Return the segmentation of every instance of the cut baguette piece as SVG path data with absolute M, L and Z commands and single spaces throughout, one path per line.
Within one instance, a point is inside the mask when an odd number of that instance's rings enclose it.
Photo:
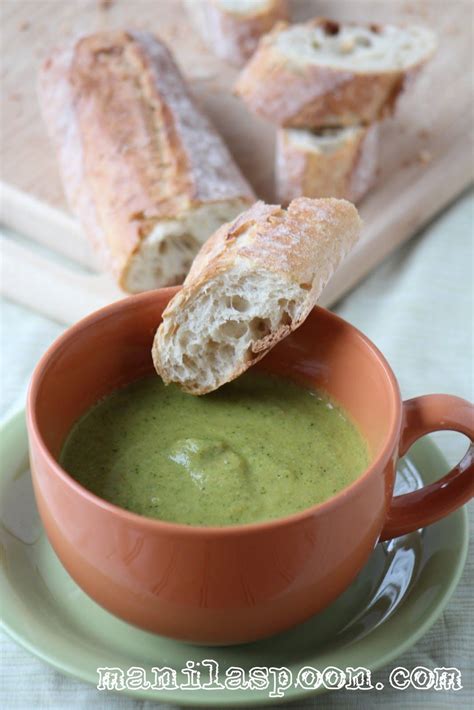
M 196 258 L 183 287 L 169 303 L 163 314 L 163 320 L 156 333 L 152 353 L 155 367 L 165 383 L 176 382 L 184 391 L 197 395 L 205 394 L 235 378 L 260 359 L 276 344 L 303 323 L 339 264 L 358 239 L 361 223 L 356 208 L 346 200 L 297 198 L 285 210 L 278 206 L 258 202 L 231 223 L 222 226 L 205 244 Z
M 377 167 L 379 123 L 375 123 L 368 127 L 357 126 L 323 129 L 312 131 L 303 129 L 287 128 L 278 129 L 276 145 L 276 177 L 277 197 L 284 205 L 299 196 L 314 198 L 334 197 L 343 198 L 355 203 L 359 202 L 374 183 Z
M 185 0 L 188 11 L 205 42 L 216 55 L 229 63 L 239 67 L 243 66 L 254 52 L 261 37 L 272 29 L 276 22 L 288 19 L 288 9 L 286 0 Z
M 239 171 L 223 141 L 194 102 L 169 50 L 151 34 L 140 32 L 112 31 L 81 37 L 65 49 L 56 51 L 46 61 L 40 74 L 39 91 L 42 112 L 58 155 L 66 195 L 84 230 L 123 289 L 132 292 L 181 283 L 202 243 L 224 222 L 233 218 L 254 201 L 253 192 Z
M 251 110 L 266 119 L 281 126 L 313 128 L 373 123 L 392 111 L 405 83 L 434 53 L 436 46 L 436 36 L 429 29 L 418 27 L 400 27 L 389 25 L 363 25 L 352 23 L 343 24 L 322 18 L 317 18 L 305 23 L 291 25 L 280 23 L 262 39 L 256 52 L 241 73 L 235 85 L 235 93 L 240 96 Z

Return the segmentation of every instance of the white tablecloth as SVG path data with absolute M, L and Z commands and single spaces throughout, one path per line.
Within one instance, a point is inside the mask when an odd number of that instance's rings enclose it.
M 398 377 L 404 398 L 428 392 L 446 392 L 473 399 L 473 247 L 472 236 L 474 221 L 472 196 L 466 195 L 438 219 L 388 260 L 337 306 L 336 311 L 366 333 L 386 355 Z M 385 682 L 385 690 L 364 692 L 338 691 L 300 703 L 297 707 L 340 708 L 375 708 L 383 704 L 384 708 L 474 708 L 473 681 L 474 657 L 474 562 L 471 550 L 463 578 L 443 615 L 422 640 L 396 661 L 409 669 L 419 664 L 429 667 L 457 667 L 462 671 L 464 689 L 456 694 L 431 691 L 394 691 Z M 62 676 L 2 634 L 0 638 L 1 663 L 0 678 L 0 706 L 6 710 L 101 708 L 163 708 L 168 706 L 132 700 L 122 696 L 102 693 L 81 682 Z M 22 405 L 28 380 L 36 362 L 45 349 L 62 330 L 61 326 L 9 302 L 3 302 L 1 309 L 1 353 L 2 393 L 0 415 L 4 417 Z M 451 465 L 456 462 L 466 446 L 459 435 L 444 433 L 435 436 Z M 387 681 L 389 668 L 375 673 L 375 680 Z

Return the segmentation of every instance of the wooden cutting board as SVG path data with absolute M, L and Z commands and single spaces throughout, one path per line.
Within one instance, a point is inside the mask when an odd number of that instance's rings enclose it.
M 37 68 L 51 47 L 81 33 L 120 27 L 154 30 L 170 45 L 193 89 L 260 198 L 273 201 L 273 172 L 274 128 L 250 114 L 230 90 L 237 72 L 213 56 L 193 29 L 179 0 L 58 0 L 2 0 L 3 41 L 1 166 L 3 181 L 36 198 L 36 202 L 25 201 L 22 209 L 21 193 L 14 192 L 16 203 L 9 200 L 10 191 L 5 191 L 3 222 L 33 237 L 35 228 L 44 234 L 52 229 L 52 243 L 62 239 L 65 253 L 71 256 L 84 249 L 74 243 L 83 240 L 79 229 L 69 220 L 49 209 L 49 220 L 40 224 L 41 205 L 66 211 L 55 160 L 38 112 L 35 91 Z M 399 0 L 290 0 L 293 20 L 303 20 L 318 14 L 341 20 L 417 23 L 431 27 L 439 34 L 438 54 L 402 96 L 395 116 L 382 125 L 380 170 L 377 186 L 360 206 L 365 225 L 362 241 L 324 292 L 322 303 L 332 304 L 396 247 L 460 193 L 472 180 L 472 130 L 473 6 L 470 0 L 422 0 L 407 2 Z M 2 289 L 10 296 L 29 305 L 33 302 L 45 313 L 66 323 L 121 295 L 108 277 L 91 275 L 75 281 L 75 290 L 68 294 L 53 287 L 59 277 L 61 290 L 69 280 L 55 272 L 50 276 L 42 257 L 28 261 L 28 254 L 17 250 L 13 262 L 6 258 L 7 286 Z M 52 292 L 45 305 L 31 290 L 40 288 L 46 277 Z M 26 265 L 12 276 L 12 269 L 19 259 Z M 61 308 L 56 301 L 63 292 Z

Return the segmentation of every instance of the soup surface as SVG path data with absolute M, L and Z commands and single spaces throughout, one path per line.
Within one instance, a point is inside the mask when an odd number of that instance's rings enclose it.
M 186 394 L 173 385 L 166 387 L 158 377 L 150 376 L 130 384 L 100 401 L 75 424 L 64 445 L 60 461 L 62 466 L 78 481 L 95 494 L 127 510 L 153 518 L 195 525 L 234 525 L 285 516 L 327 499 L 355 480 L 368 465 L 368 452 L 366 443 L 344 412 L 324 395 L 296 384 L 286 379 L 254 370 L 247 373 L 213 393 L 199 397 Z

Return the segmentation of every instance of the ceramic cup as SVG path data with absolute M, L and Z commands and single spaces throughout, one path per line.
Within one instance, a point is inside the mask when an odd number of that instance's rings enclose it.
M 162 289 L 119 301 L 91 315 L 65 332 L 47 351 L 34 372 L 28 398 L 28 425 L 33 481 L 38 508 L 50 542 L 67 571 L 89 596 L 115 615 L 146 630 L 195 643 L 236 644 L 268 636 L 300 623 L 329 604 L 348 586 L 367 561 L 377 542 L 429 525 L 462 505 L 474 495 L 473 406 L 460 398 L 447 395 L 429 395 L 402 402 L 396 378 L 379 350 L 354 327 L 323 308 L 315 308 L 301 328 L 273 349 L 258 367 L 308 383 L 328 392 L 354 419 L 369 445 L 372 460 L 362 476 L 329 500 L 287 517 L 266 522 L 230 527 L 196 527 L 148 519 L 121 509 L 87 491 L 61 468 L 57 461 L 63 443 L 74 421 L 99 399 L 121 385 L 152 371 L 150 348 L 162 311 L 177 289 Z M 457 431 L 471 437 L 471 448 L 462 461 L 441 480 L 418 491 L 392 498 L 396 463 L 417 438 L 441 428 Z

